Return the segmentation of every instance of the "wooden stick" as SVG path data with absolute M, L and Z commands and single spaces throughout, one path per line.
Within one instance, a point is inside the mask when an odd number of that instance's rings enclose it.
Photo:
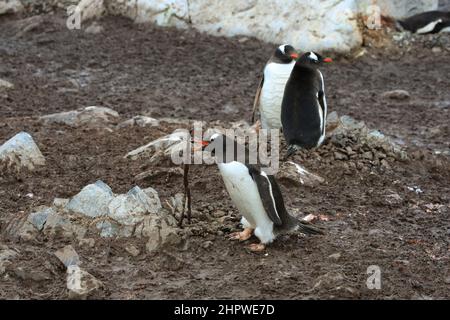
M 179 222 L 179 226 L 181 229 L 185 215 L 186 207 L 186 201 L 187 203 L 187 220 L 190 225 L 191 221 L 191 195 L 189 185 L 188 175 L 189 171 L 189 164 L 183 164 L 183 174 L 184 192 L 183 207 L 181 215 Z

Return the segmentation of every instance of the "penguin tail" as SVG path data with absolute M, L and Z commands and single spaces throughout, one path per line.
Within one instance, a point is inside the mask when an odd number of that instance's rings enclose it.
M 296 153 L 299 148 L 297 145 L 289 145 L 287 151 L 287 153 L 285 159 L 287 159 Z
M 320 228 L 314 226 L 309 223 L 302 221 L 298 221 L 298 231 L 299 231 L 305 234 L 318 234 L 322 235 L 326 233 Z

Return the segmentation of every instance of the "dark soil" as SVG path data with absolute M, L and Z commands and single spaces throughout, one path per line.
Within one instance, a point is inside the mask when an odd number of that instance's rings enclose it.
M 62 299 L 67 297 L 65 272 L 55 260 L 52 252 L 71 242 L 82 259 L 82 267 L 104 282 L 106 286 L 94 298 L 142 299 L 165 298 L 265 298 L 285 299 L 332 298 L 371 299 L 450 298 L 450 159 L 433 153 L 450 151 L 450 77 L 450 54 L 444 50 L 438 53 L 418 44 L 409 51 L 369 48 L 365 55 L 357 59 L 337 57 L 335 63 L 324 68 L 329 108 L 341 114 L 347 114 L 393 136 L 406 146 L 411 159 L 403 162 L 391 161 L 389 169 L 359 161 L 338 161 L 311 151 L 296 157 L 304 166 L 327 180 L 318 187 L 282 186 L 288 209 L 298 217 L 308 214 L 323 215 L 329 218 L 314 222 L 326 230 L 326 235 L 306 237 L 299 235 L 281 237 L 262 254 L 249 253 L 244 247 L 257 239 L 239 243 L 228 241 L 227 234 L 239 228 L 239 216 L 226 193 L 216 167 L 194 166 L 192 172 L 194 218 L 187 249 L 166 251 L 151 255 L 145 253 L 145 243 L 139 239 L 96 240 L 95 248 L 89 248 L 69 239 L 40 239 L 34 243 L 20 242 L 3 232 L 8 224 L 24 217 L 37 205 L 50 205 L 55 197 L 69 198 L 87 184 L 102 179 L 117 193 L 126 192 L 136 184 L 135 176 L 148 168 L 148 164 L 123 159 L 126 153 L 156 138 L 171 132 L 179 126 L 165 122 L 155 128 L 73 128 L 61 125 L 43 126 L 37 116 L 93 105 L 109 107 L 119 112 L 124 120 L 139 114 L 160 118 L 181 118 L 230 121 L 250 119 L 253 97 L 261 70 L 274 45 L 247 38 L 226 39 L 208 36 L 189 30 L 162 29 L 147 25 L 135 25 L 126 19 L 106 17 L 98 23 L 104 27 L 103 33 L 95 35 L 68 30 L 62 17 L 48 15 L 30 31 L 23 32 L 24 22 L 8 17 L 0 18 L 0 78 L 14 83 L 14 89 L 0 92 L 0 144 L 23 129 L 31 134 L 46 158 L 48 165 L 34 173 L 23 173 L 18 177 L 3 174 L 0 178 L 0 243 L 19 251 L 19 257 L 3 276 L 0 285 L 0 298 Z M 182 177 L 174 175 L 140 182 L 141 187 L 153 186 L 159 193 L 162 201 L 182 190 Z M 382 290 L 369 290 L 366 285 L 367 269 L 371 264 L 381 267 Z M 394 89 L 409 90 L 411 98 L 404 101 L 386 100 L 381 93 Z M 130 256 L 123 248 L 131 242 L 143 252 L 136 257 Z M 29 272 L 29 278 L 16 271 L 19 267 Z M 419 187 L 424 193 L 413 192 L 408 187 Z M 223 211 L 225 217 L 217 218 L 217 211 Z M 327 140 L 324 149 L 333 148 Z

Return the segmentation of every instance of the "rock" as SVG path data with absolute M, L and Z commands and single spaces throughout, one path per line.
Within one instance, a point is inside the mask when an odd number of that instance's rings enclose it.
M 68 245 L 58 250 L 54 253 L 57 258 L 68 268 L 70 266 L 79 266 L 81 263 L 79 256 L 72 246 Z
M 366 151 L 368 152 L 365 152 L 362 154 L 362 158 L 368 160 L 373 160 L 373 153 L 370 151 Z
M 157 193 L 154 189 L 150 188 L 143 190 L 137 186 L 136 186 L 127 193 L 128 194 L 120 195 L 111 200 L 108 206 L 109 210 L 109 217 L 123 225 L 134 225 L 141 222 L 146 214 L 152 213 L 157 214 L 162 207 Z
M 114 15 L 123 15 L 130 18 L 139 23 L 150 22 L 160 26 L 174 26 L 182 28 L 186 28 L 189 23 L 188 4 L 188 0 L 138 0 L 134 1 L 110 1 L 106 2 L 107 12 Z
M 1 79 L 0 80 L 0 89 L 4 88 L 7 89 L 11 89 L 15 86 L 13 84 L 5 80 Z M 1 1 L 0 4 L 1 6 Z
M 69 211 L 84 215 L 93 218 L 101 216 L 108 215 L 109 211 L 108 207 L 110 203 L 114 198 L 114 195 L 110 187 L 100 180 L 93 184 L 90 184 L 83 188 L 78 194 L 71 198 L 65 209 Z
M 0 249 L 0 277 L 4 272 L 5 274 L 6 269 L 10 264 L 11 266 L 12 261 L 18 255 L 16 251 L 9 249 L 6 247 L 2 249 Z
M 84 109 L 58 113 L 42 116 L 39 120 L 45 124 L 57 123 L 71 126 L 75 127 L 86 126 L 102 126 L 110 124 L 116 124 L 120 117 L 118 113 L 110 108 L 93 106 L 89 106 L 84 108 Z
M 79 246 L 86 246 L 90 248 L 93 248 L 95 245 L 95 239 L 91 238 L 84 238 L 79 241 Z
M 99 231 L 100 229 L 100 236 L 104 238 L 109 238 L 114 237 L 118 235 L 118 232 L 119 226 L 108 221 L 101 221 L 96 224 L 96 227 Z
M 329 254 L 328 258 L 336 261 L 340 259 L 341 257 L 341 253 L 335 253 L 330 255 Z
M 42 231 L 49 215 L 51 213 L 55 211 L 50 207 L 47 207 L 43 206 L 45 207 L 40 207 L 36 209 L 37 211 L 32 212 L 28 217 L 27 221 L 31 223 L 37 230 Z
M 82 0 L 78 3 L 77 7 L 79 11 L 80 13 L 81 11 L 81 22 L 83 22 L 89 20 L 93 18 L 97 18 L 101 17 L 104 13 L 105 11 L 104 0 Z
M 45 235 L 50 236 L 60 235 L 67 238 L 71 238 L 74 237 L 78 239 L 83 239 L 87 231 L 85 227 L 80 224 L 72 223 L 69 218 L 60 213 L 61 212 L 51 211 L 47 217 L 47 220 L 44 227 L 43 232 Z
M 295 47 L 300 48 L 304 51 L 321 51 L 331 49 L 335 51 L 349 51 L 353 48 L 360 46 L 362 42 L 362 37 L 356 21 L 357 9 L 355 0 L 343 0 L 337 1 L 323 0 L 310 3 L 299 1 L 280 2 L 275 0 L 259 1 L 254 0 L 245 2 L 237 0 L 222 1 L 202 0 L 189 1 L 189 16 L 194 27 L 203 32 L 221 36 L 251 36 L 272 43 L 290 43 Z M 309 23 L 300 23 L 307 20 Z
M 131 256 L 136 257 L 140 254 L 140 250 L 133 245 L 130 244 L 125 247 L 125 249 Z
M 125 157 L 132 160 L 145 160 L 152 164 L 156 164 L 164 160 L 169 159 L 173 156 L 177 157 L 176 156 L 186 149 L 188 143 L 190 143 L 190 135 L 188 130 L 182 129 L 177 129 L 171 134 L 165 136 L 161 138 L 155 140 L 128 153 Z M 181 156 L 178 160 L 182 160 Z
M 85 299 L 89 296 L 93 294 L 103 286 L 102 282 L 97 279 L 92 275 L 78 266 L 76 265 L 70 265 L 67 269 L 67 287 L 68 291 L 69 299 Z
M 0 146 L 0 165 L 4 166 L 8 169 L 13 169 L 17 172 L 21 171 L 21 169 L 25 168 L 31 171 L 35 170 L 36 167 L 45 165 L 45 159 L 32 137 L 27 132 L 21 132 L 16 135 Z
M 317 216 L 313 214 L 308 214 L 308 215 L 302 218 L 302 220 L 307 222 L 311 222 L 316 219 L 317 219 Z
M 283 184 L 299 186 L 302 185 L 310 186 L 314 186 L 323 183 L 325 180 L 321 177 L 315 174 L 308 171 L 300 165 L 291 161 L 286 162 L 281 162 L 280 169 L 276 175 L 277 179 Z
M 176 226 L 176 221 L 169 219 L 168 220 L 169 216 L 149 215 L 144 218 L 142 225 L 142 227 L 137 230 L 137 236 L 141 236 L 147 238 L 146 249 L 149 253 L 168 247 L 172 247 L 180 245 L 182 239 L 179 234 L 180 230 Z
M 99 34 L 103 32 L 104 28 L 100 25 L 97 23 L 95 22 L 93 23 L 85 29 L 85 33 L 90 34 Z
M 159 126 L 159 120 L 150 117 L 144 116 L 136 116 L 131 119 L 125 121 L 119 124 L 118 125 L 119 128 L 130 127 L 136 126 L 141 127 L 148 127 Z
M 46 272 L 44 272 L 37 270 L 31 269 L 26 269 L 22 267 L 18 267 L 14 269 L 14 274 L 19 278 L 22 280 L 29 280 L 39 282 L 46 281 L 51 279 L 51 275 Z
M 375 2 L 371 0 L 357 0 L 359 10 L 363 13 L 367 12 L 367 7 L 370 5 L 376 4 L 376 6 L 380 8 L 380 15 L 387 16 L 395 18 L 404 18 L 409 17 L 415 14 L 438 9 L 438 4 L 439 0 L 398 0 L 394 1 L 390 0 L 376 0 Z
M 12 13 L 16 13 L 21 12 L 24 8 L 20 0 L 0 0 L 0 15 Z
M 347 160 L 348 158 L 349 157 L 345 154 L 341 152 L 334 152 L 334 159 L 337 160 Z
M 385 197 L 387 203 L 391 205 L 398 205 L 402 203 L 403 201 L 403 200 L 400 195 L 397 194 L 397 193 L 393 193 L 388 195 Z
M 53 202 L 53 206 L 57 208 L 61 209 L 65 207 L 66 207 L 70 200 L 70 199 L 59 198 L 55 198 Z
M 394 100 L 406 100 L 410 98 L 410 94 L 408 91 L 404 90 L 391 90 L 393 91 L 388 91 L 383 93 L 381 97 L 386 98 Z

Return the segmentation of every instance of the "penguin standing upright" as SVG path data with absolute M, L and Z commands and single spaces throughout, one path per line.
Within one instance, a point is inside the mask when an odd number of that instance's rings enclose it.
M 323 62 L 331 62 L 332 58 L 325 58 L 314 52 L 307 52 L 300 57 L 296 62 L 285 88 L 284 96 L 282 102 L 281 118 L 283 131 L 288 147 L 287 157 L 293 154 L 299 149 L 304 148 L 308 149 L 320 146 L 324 140 L 325 136 L 325 131 L 327 111 L 327 106 L 325 94 L 325 88 L 323 75 L 318 68 Z
M 321 230 L 312 226 L 293 217 L 286 210 L 280 189 L 274 177 L 265 173 L 258 164 L 248 164 L 248 149 L 239 144 L 234 140 L 222 134 L 215 134 L 207 141 L 202 142 L 203 149 L 209 145 L 212 146 L 211 155 L 216 157 L 217 163 L 226 188 L 232 200 L 242 215 L 241 223 L 245 229 L 243 231 L 232 234 L 230 238 L 233 240 L 239 240 L 243 241 L 249 239 L 254 231 L 255 235 L 262 243 L 249 245 L 249 249 L 253 251 L 261 251 L 265 249 L 265 245 L 270 243 L 281 233 L 297 230 L 304 233 L 313 234 L 323 234 Z M 246 160 L 243 162 L 239 161 L 237 150 L 243 150 Z M 231 150 L 231 157 L 227 152 Z M 223 154 L 229 156 L 224 158 Z
M 298 53 L 291 45 L 283 44 L 278 47 L 265 66 L 262 77 L 257 90 L 254 101 L 253 108 L 252 123 L 254 122 L 256 110 L 259 108 L 261 120 L 261 127 L 264 129 L 281 129 L 281 121 L 280 117 L 281 113 L 281 104 L 283 97 L 285 86 L 296 60 L 298 57 Z

